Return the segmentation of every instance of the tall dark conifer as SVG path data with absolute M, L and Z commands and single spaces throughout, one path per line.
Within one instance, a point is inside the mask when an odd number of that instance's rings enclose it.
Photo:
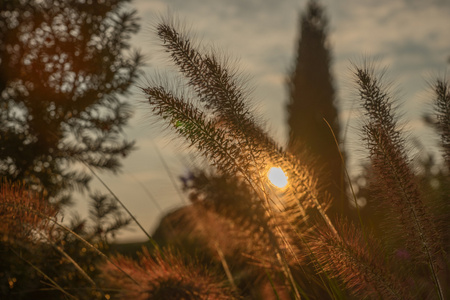
M 118 96 L 125 95 L 138 74 L 142 59 L 138 53 L 131 51 L 129 42 L 131 35 L 138 31 L 136 11 L 124 8 L 127 0 L 86 1 L 78 0 L 24 0 L 0 1 L 0 176 L 12 181 L 25 181 L 33 188 L 51 197 L 61 199 L 68 194 L 63 192 L 74 187 L 85 188 L 89 182 L 90 176 L 78 166 L 80 162 L 101 170 L 117 171 L 122 158 L 128 155 L 133 146 L 133 142 L 127 141 L 122 131 L 131 115 L 130 106 Z
M 312 154 L 316 158 L 318 165 L 323 167 L 323 172 L 319 179 L 319 184 L 326 188 L 335 199 L 342 199 L 342 163 L 332 133 L 324 119 L 330 124 L 337 139 L 339 140 L 340 132 L 337 110 L 335 104 L 335 94 L 330 67 L 331 58 L 329 45 L 327 39 L 327 31 L 328 21 L 324 13 L 323 7 L 315 0 L 310 0 L 307 5 L 306 11 L 300 17 L 300 31 L 297 49 L 297 58 L 295 62 L 295 68 L 289 78 L 288 87 L 290 96 L 288 105 L 289 147 L 292 152 L 299 153 L 304 150 Z

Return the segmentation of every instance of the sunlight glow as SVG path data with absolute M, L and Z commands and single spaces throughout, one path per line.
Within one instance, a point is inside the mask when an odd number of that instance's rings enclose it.
M 278 167 L 272 167 L 268 172 L 268 177 L 271 183 L 275 186 L 279 188 L 283 188 L 287 185 L 288 181 L 288 178 L 282 169 Z

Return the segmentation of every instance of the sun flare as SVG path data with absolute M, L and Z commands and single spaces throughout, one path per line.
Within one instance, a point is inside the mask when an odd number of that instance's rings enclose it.
M 278 167 L 272 167 L 268 172 L 268 177 L 271 183 L 275 186 L 279 188 L 283 188 L 287 185 L 288 181 L 288 178 L 282 169 Z

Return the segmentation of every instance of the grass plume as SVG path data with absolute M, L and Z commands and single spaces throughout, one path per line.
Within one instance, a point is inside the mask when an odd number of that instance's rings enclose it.
M 450 172 L 450 84 L 444 80 L 438 79 L 433 86 L 435 94 L 435 104 L 437 115 L 437 126 L 440 132 L 442 145 L 444 152 L 444 157 L 447 167 L 447 171 Z
M 139 255 L 138 261 L 119 255 L 113 258 L 114 265 L 108 263 L 103 268 L 103 275 L 107 286 L 114 290 L 118 291 L 117 296 L 123 299 L 168 299 L 230 299 L 234 298 L 231 288 L 224 285 L 223 280 L 217 279 L 209 272 L 190 262 L 186 262 L 178 255 L 174 254 L 167 250 L 163 253 L 158 253 L 153 257 L 145 247 Z M 137 286 L 120 272 L 117 272 L 116 264 L 139 281 L 139 286 Z
M 371 69 L 367 65 L 363 67 L 355 67 L 355 75 L 362 104 L 366 112 L 367 122 L 363 129 L 367 140 L 367 146 L 370 152 L 370 158 L 380 198 L 387 209 L 393 211 L 398 219 L 396 223 L 401 227 L 398 237 L 404 239 L 405 246 L 414 256 L 416 260 L 427 264 L 430 270 L 430 275 L 435 285 L 437 294 L 440 299 L 444 298 L 442 287 L 438 273 L 440 268 L 438 264 L 442 263 L 442 245 L 437 226 L 433 221 L 433 217 L 423 202 L 414 172 L 412 171 L 406 151 L 406 143 L 399 130 L 395 115 L 392 109 L 392 99 L 386 91 L 386 88 L 382 86 L 381 79 L 376 77 Z
M 46 201 L 37 195 L 37 193 L 27 189 L 22 185 L 3 182 L 0 188 L 0 215 L 1 219 L 0 226 L 0 232 L 3 236 L 3 240 L 16 239 L 23 241 L 27 241 L 31 242 L 42 234 L 49 236 L 53 228 L 53 223 L 49 220 L 57 215 L 57 209 Z

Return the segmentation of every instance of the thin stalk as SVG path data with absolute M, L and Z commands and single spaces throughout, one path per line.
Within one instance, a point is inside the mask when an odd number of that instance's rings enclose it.
M 74 299 L 78 299 L 78 298 L 70 294 L 66 291 L 59 285 L 47 275 L 40 269 L 29 261 L 24 258 L 18 253 L 13 249 L 11 248 L 10 250 L 18 257 L 22 260 L 28 264 L 35 270 L 40 274 L 43 276 L 52 283 L 54 287 L 70 298 Z
M 276 299 L 280 300 L 279 296 L 274 284 L 270 275 L 266 270 L 266 274 L 268 278 L 271 285 L 273 291 L 275 295 Z
M 178 185 L 177 185 L 173 175 L 168 166 L 159 149 L 155 143 L 152 144 L 154 144 L 154 148 L 166 172 L 173 186 L 176 191 L 178 196 L 183 203 L 184 201 L 184 204 L 188 204 L 188 203 L 182 193 Z
M 104 258 L 122 272 L 135 283 L 138 285 L 140 284 L 135 280 L 127 273 L 113 262 L 109 257 L 99 250 L 85 239 L 75 232 L 66 226 L 60 223 L 53 218 L 43 214 L 39 211 L 34 210 L 22 205 L 15 204 L 14 207 L 17 208 L 23 209 L 25 211 L 31 212 L 42 218 L 51 222 L 57 226 L 68 232 L 81 241 L 86 245 L 93 250 L 102 257 Z
M 360 224 L 362 230 L 364 230 L 363 222 L 361 217 L 360 210 L 357 200 L 356 194 L 353 187 L 345 162 L 344 158 L 337 139 L 333 130 L 331 126 L 328 121 L 324 118 L 323 119 L 325 123 L 326 123 L 332 134 L 339 154 L 344 168 L 344 172 L 349 183 L 349 184 L 357 211 L 358 216 Z
M 150 200 L 155 206 L 160 213 L 163 213 L 163 210 L 156 199 L 153 195 L 142 182 L 138 180 L 135 176 L 130 173 L 126 174 L 134 179 L 144 191 Z
M 158 251 L 160 250 L 159 246 L 154 240 L 151 236 L 143 227 L 140 223 L 128 209 L 123 203 L 109 187 L 96 173 L 89 165 L 85 164 L 86 166 L 91 172 L 100 182 L 109 192 L 114 198 L 122 207 L 134 221 L 145 235 L 147 236 L 149 240 Z
M 284 270 L 286 274 L 285 275 L 291 283 L 296 299 L 301 299 L 300 295 L 295 282 L 293 278 L 291 270 L 284 257 L 285 256 L 281 256 L 281 250 L 276 237 L 275 238 L 274 233 L 267 225 L 267 231 L 269 235 L 269 238 L 275 248 L 276 252 L 276 256 L 281 266 Z M 266 206 L 265 211 L 269 214 L 269 218 L 273 218 L 273 212 L 271 208 L 269 200 L 270 198 L 267 192 L 264 184 L 261 180 L 262 176 L 260 172 L 258 172 L 259 178 L 258 176 L 258 181 L 260 185 L 260 189 L 261 189 L 264 195 L 264 199 L 266 200 Z M 279 233 L 282 239 L 286 240 L 283 231 L 278 227 L 280 226 L 275 225 L 275 228 Z
M 75 260 L 71 257 L 60 247 L 56 245 L 51 241 L 47 239 L 56 250 L 67 259 L 70 263 L 74 265 L 76 269 L 80 272 L 83 277 L 87 280 L 95 287 L 97 288 L 97 286 L 93 279 L 83 270 Z
M 217 242 L 215 242 L 215 247 L 220 259 L 224 270 L 228 279 L 233 290 L 233 291 L 237 292 L 238 290 L 226 260 L 224 255 Z

